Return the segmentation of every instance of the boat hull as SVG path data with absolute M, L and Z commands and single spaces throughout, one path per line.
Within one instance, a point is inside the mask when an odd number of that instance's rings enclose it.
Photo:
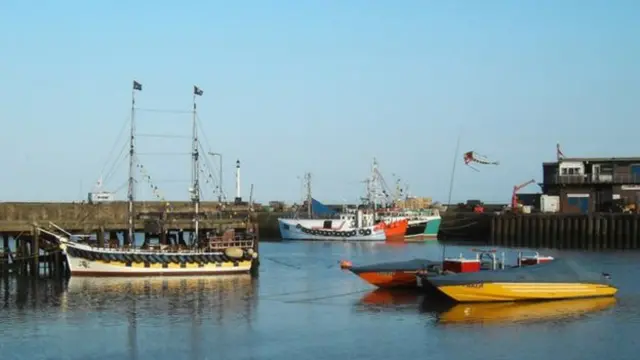
M 403 288 L 416 287 L 416 271 L 395 271 L 383 272 L 371 271 L 357 274 L 360 278 L 374 286 L 381 288 Z
M 329 229 L 312 227 L 313 222 L 308 220 L 278 219 L 280 233 L 283 239 L 292 240 L 338 241 L 344 241 L 348 242 L 355 241 L 385 241 L 386 237 L 384 229 L 375 226 L 365 227 L 357 229 L 344 226 L 336 227 Z M 315 220 L 316 222 L 323 220 Z
M 418 288 L 418 283 L 416 278 L 417 272 L 439 263 L 428 260 L 417 259 L 408 261 L 384 263 L 364 266 L 353 267 L 349 270 L 370 284 L 380 288 Z
M 417 240 L 436 239 L 439 231 L 441 220 L 440 216 L 431 216 L 424 220 L 410 220 L 405 234 L 405 239 L 409 240 Z
M 103 276 L 108 277 L 123 276 L 127 277 L 138 276 L 176 276 L 250 273 L 254 259 L 247 254 L 240 258 L 230 258 L 222 252 L 216 253 L 191 253 L 187 252 L 177 253 L 144 251 L 96 250 L 84 245 L 67 245 L 63 244 L 62 247 L 66 254 L 66 259 L 71 276 Z
M 199 275 L 233 274 L 246 273 L 250 272 L 253 260 L 248 260 L 236 262 L 208 263 L 199 264 L 191 263 L 187 263 L 183 265 L 179 263 L 170 263 L 163 267 L 163 264 L 148 264 L 147 268 L 144 263 L 132 263 L 128 267 L 126 263 L 113 261 L 107 262 L 99 260 L 95 261 L 87 260 L 79 258 L 72 258 L 68 256 L 68 265 L 72 276 L 90 276 L 94 277 L 99 276 L 111 277 L 118 276 L 126 277 L 139 276 L 176 276 Z
M 542 300 L 552 300 L 586 298 L 595 297 L 612 296 L 617 292 L 616 288 L 611 286 L 602 284 L 580 283 L 550 283 L 496 282 L 494 283 L 473 283 L 457 285 L 449 285 L 437 286 L 438 290 L 453 299 L 459 302 L 486 302 L 509 301 Z
M 408 227 L 408 220 L 402 219 L 403 220 L 398 220 L 387 224 L 383 222 L 383 226 L 386 240 L 389 241 L 399 240 L 403 241 Z
M 427 225 L 427 221 L 409 221 L 409 223 L 405 234 L 405 238 L 410 238 L 424 236 L 426 229 Z
M 440 216 L 435 217 L 434 215 L 434 217 L 427 220 L 427 224 L 424 233 L 424 237 L 428 239 L 436 239 L 438 236 L 441 220 Z

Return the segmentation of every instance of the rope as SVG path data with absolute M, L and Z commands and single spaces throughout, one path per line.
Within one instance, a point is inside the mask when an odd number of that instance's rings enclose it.
M 143 133 L 139 133 L 141 134 L 136 134 L 137 137 L 145 137 L 164 138 L 191 138 L 191 136 L 182 135 L 164 134 L 155 134 Z
M 101 171 L 101 173 L 104 173 L 104 171 L 107 167 L 109 163 L 109 160 L 111 156 L 115 151 L 120 138 L 121 138 L 123 134 L 126 129 L 126 125 L 130 123 L 131 119 L 127 117 L 127 120 L 123 122 L 122 127 L 119 132 L 114 142 L 110 152 L 107 154 L 109 154 Z
M 135 110 L 144 112 L 163 113 L 184 114 L 189 114 L 193 112 L 189 110 L 178 110 L 164 109 L 144 108 L 135 108 Z

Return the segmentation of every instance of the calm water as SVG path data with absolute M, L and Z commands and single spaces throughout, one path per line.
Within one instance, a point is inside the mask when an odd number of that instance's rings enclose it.
M 261 244 L 262 264 L 260 277 L 237 276 L 217 278 L 121 279 L 72 279 L 67 282 L 41 281 L 30 283 L 0 281 L 2 297 L 0 316 L 0 359 L 285 359 L 484 359 L 637 359 L 637 335 L 640 331 L 640 253 L 566 253 L 551 251 L 543 254 L 572 256 L 610 272 L 620 290 L 616 300 L 585 300 L 523 305 L 483 305 L 444 307 L 415 294 L 376 291 L 352 274 L 339 269 L 338 260 L 350 258 L 355 264 L 425 257 L 439 259 L 442 250 L 437 243 L 392 246 L 383 244 L 334 244 L 290 242 Z M 447 247 L 447 255 L 453 255 L 469 249 Z

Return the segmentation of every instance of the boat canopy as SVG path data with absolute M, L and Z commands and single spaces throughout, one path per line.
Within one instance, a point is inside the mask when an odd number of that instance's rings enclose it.
M 447 275 L 443 275 L 427 278 L 434 286 L 457 285 L 461 285 L 469 283 L 484 283 L 499 282 L 522 283 L 581 283 L 604 284 L 609 285 L 608 278 L 604 273 L 592 271 L 580 265 L 573 260 L 560 258 L 546 263 L 528 266 L 508 268 L 501 270 L 490 271 L 492 270 L 469 273 L 462 273 Z
M 356 274 L 368 272 L 383 272 L 406 271 L 417 271 L 441 264 L 441 262 L 424 259 L 415 259 L 407 261 L 389 262 L 353 267 L 350 270 Z
M 332 209 L 313 198 L 312 199 L 312 211 L 314 215 L 319 216 L 333 216 L 337 214 L 337 211 L 332 210 Z

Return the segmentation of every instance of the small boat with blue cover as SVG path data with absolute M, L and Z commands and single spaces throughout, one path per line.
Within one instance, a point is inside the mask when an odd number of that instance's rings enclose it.
M 446 261 L 444 271 L 440 275 L 428 274 L 417 274 L 418 283 L 430 285 L 457 302 L 480 302 L 569 299 L 614 296 L 618 289 L 610 283 L 610 274 L 589 270 L 570 259 L 556 259 L 531 265 L 527 265 L 520 260 L 516 266 L 504 267 L 504 260 L 498 270 L 495 266 L 496 262 L 492 253 L 483 253 L 493 259 L 493 268 L 489 270 L 481 270 L 480 265 L 474 266 L 468 265 L 476 260 L 470 259 L 447 259 L 451 264 L 455 260 L 465 261 L 466 270 L 459 272 L 447 271 Z

